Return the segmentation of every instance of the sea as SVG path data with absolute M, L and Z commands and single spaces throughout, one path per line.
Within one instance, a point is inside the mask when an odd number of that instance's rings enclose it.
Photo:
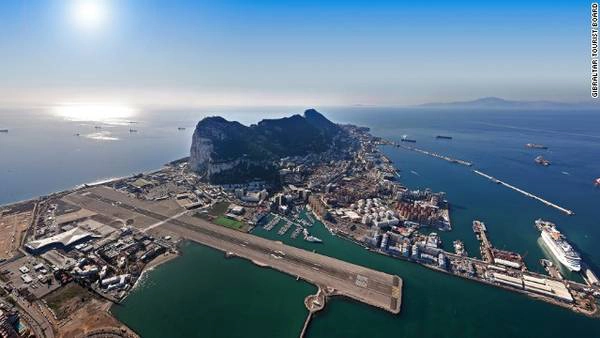
M 398 142 L 404 135 L 417 141 L 413 146 L 472 162 L 472 168 L 455 164 L 389 145 L 381 148 L 398 169 L 401 183 L 411 189 L 429 189 L 445 192 L 450 204 L 453 231 L 440 233 L 445 249 L 452 250 L 452 240 L 463 240 L 470 255 L 479 256 L 478 244 L 470 226 L 475 218 L 486 223 L 494 247 L 522 253 L 530 270 L 543 272 L 539 260 L 547 257 L 533 223 L 538 217 L 555 222 L 591 268 L 600 276 L 600 190 L 592 183 L 600 174 L 600 111 L 556 110 L 518 110 L 345 107 L 316 107 L 334 122 L 368 126 L 374 135 Z M 9 129 L 9 133 L 0 133 L 0 205 L 70 188 L 81 184 L 153 170 L 170 161 L 187 156 L 195 124 L 204 116 L 218 115 L 247 124 L 255 123 L 262 119 L 301 113 L 302 107 L 234 108 L 217 108 L 171 111 L 144 111 L 125 117 L 88 121 L 85 116 L 65 116 L 42 109 L 5 109 L 0 112 L 0 129 Z M 321 245 L 290 238 L 291 230 L 284 236 L 277 235 L 277 227 L 271 231 L 256 229 L 254 234 L 401 276 L 404 282 L 401 313 L 397 316 L 344 298 L 334 298 L 312 320 L 307 337 L 600 337 L 600 321 L 519 294 L 436 272 L 415 264 L 372 253 L 327 232 L 321 224 L 315 224 L 310 233 L 324 240 Z M 112 307 L 113 314 L 143 337 L 298 337 L 307 313 L 303 303 L 304 296 L 315 292 L 315 286 L 238 258 L 228 259 L 220 252 L 194 243 L 184 243 L 181 256 L 148 272 L 122 304 Z M 575 212 L 572 217 L 473 173 L 472 169 L 478 169 Z M 553 163 L 547 167 L 537 165 L 533 159 L 540 154 Z M 548 146 L 547 150 L 526 148 L 525 143 L 538 143 Z M 580 276 L 563 271 L 570 278 L 581 281 Z M 451 140 L 435 139 L 437 135 L 453 136 Z

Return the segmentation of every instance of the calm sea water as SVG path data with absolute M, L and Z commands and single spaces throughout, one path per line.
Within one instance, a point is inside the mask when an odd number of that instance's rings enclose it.
M 593 112 L 430 111 L 401 109 L 322 109 L 332 120 L 370 126 L 376 135 L 398 140 L 405 134 L 418 140 L 417 146 L 474 162 L 479 169 L 575 211 L 576 215 L 570 217 L 475 175 L 470 169 L 401 149 L 383 148 L 401 171 L 401 181 L 410 188 L 429 188 L 446 192 L 452 205 L 453 231 L 441 235 L 448 249 L 453 239 L 462 238 L 471 254 L 478 254 L 477 243 L 471 231 L 472 219 L 486 221 L 494 246 L 523 253 L 530 269 L 541 271 L 538 261 L 544 254 L 538 243 L 533 221 L 540 217 L 556 222 L 596 271 L 600 273 L 600 210 L 600 190 L 593 187 L 592 180 L 600 176 L 600 114 Z M 404 280 L 402 312 L 397 317 L 348 300 L 334 299 L 315 319 L 309 331 L 309 337 L 381 337 L 385 336 L 420 337 L 531 337 L 600 336 L 600 322 L 517 294 L 434 272 L 416 265 L 367 252 L 346 241 L 330 236 L 323 228 L 317 227 L 312 231 L 326 242 L 320 245 L 282 238 L 288 243 L 401 276 Z M 222 254 L 197 245 L 189 244 L 183 248 L 183 256 L 148 273 L 147 278 L 127 299 L 123 305 L 112 309 L 116 316 L 145 337 L 221 337 L 297 336 L 305 315 L 302 299 L 315 288 L 285 275 L 257 267 L 246 261 L 224 259 Z M 102 129 L 112 133 L 103 139 L 72 136 L 76 132 L 95 134 L 94 123 L 65 121 L 52 117 L 26 118 L 4 113 L 0 125 L 11 123 L 9 134 L 0 135 L 0 202 L 22 199 L 106 177 L 119 176 L 155 168 L 167 161 L 187 155 L 194 124 L 205 113 L 174 112 L 136 117 L 138 133 L 129 133 L 129 125 L 112 124 Z M 227 112 L 227 116 L 250 123 L 260 119 L 253 112 Z M 553 162 L 550 167 L 536 166 L 532 159 L 540 153 Z M 533 142 L 550 146 L 548 151 L 526 149 L 523 144 Z M 268 116 L 279 116 L 300 110 L 272 109 Z M 256 235 L 282 240 L 276 233 L 257 230 Z M 454 140 L 435 140 L 437 134 L 452 135 Z M 186 131 L 177 132 L 177 126 L 189 127 Z

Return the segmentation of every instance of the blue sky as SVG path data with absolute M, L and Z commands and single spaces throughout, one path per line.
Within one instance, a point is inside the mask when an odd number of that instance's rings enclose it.
M 515 99 L 548 99 L 564 101 L 586 100 L 589 96 L 589 1 L 462 1 L 428 1 L 421 4 L 398 1 L 273 1 L 95 0 L 2 0 L 0 8 L 0 104 L 52 104 L 69 101 L 120 101 L 139 105 L 194 106 L 222 104 L 229 105 L 399 105 L 469 99 L 485 96 L 498 96 Z M 103 21 L 91 28 L 79 23 L 73 9 L 82 1 L 98 2 L 105 12 Z

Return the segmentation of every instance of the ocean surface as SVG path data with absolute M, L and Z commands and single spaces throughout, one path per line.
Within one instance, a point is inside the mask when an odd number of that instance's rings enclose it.
M 324 108 L 319 110 L 334 121 L 369 126 L 373 134 L 398 141 L 404 134 L 417 140 L 415 146 L 473 162 L 473 167 L 574 211 L 577 215 L 569 216 L 474 174 L 471 169 L 402 149 L 387 147 L 382 148 L 400 171 L 400 181 L 409 188 L 428 188 L 446 193 L 451 205 L 452 231 L 441 234 L 446 248 L 451 249 L 453 239 L 462 239 L 471 255 L 478 255 L 478 244 L 471 230 L 471 220 L 478 219 L 486 223 L 493 244 L 497 247 L 520 252 L 524 256 L 530 270 L 543 271 L 538 260 L 544 256 L 533 221 L 540 217 L 556 223 L 596 272 L 600 275 L 600 190 L 592 185 L 600 171 L 600 111 L 471 111 L 358 108 Z M 600 336 L 600 322 L 522 295 L 435 272 L 414 264 L 371 253 L 347 241 L 330 235 L 319 225 L 310 231 L 325 241 L 321 245 L 278 236 L 275 229 L 269 232 L 257 228 L 256 234 L 401 276 L 404 281 L 402 311 L 396 316 L 346 299 L 334 299 L 313 319 L 308 337 L 541 337 Z M 167 162 L 187 155 L 194 125 L 203 116 L 219 114 L 249 124 L 266 117 L 285 116 L 302 110 L 289 108 L 271 108 L 263 110 L 214 109 L 207 112 L 149 112 L 114 121 L 85 121 L 49 115 L 43 111 L 0 111 L 0 129 L 9 128 L 9 133 L 0 135 L 0 204 L 32 197 L 89 182 L 154 169 Z M 222 253 L 192 243 L 184 245 L 182 256 L 149 272 L 123 304 L 112 309 L 117 317 L 145 337 L 297 337 L 307 314 L 301 300 L 316 289 L 312 286 L 240 259 L 225 259 Z M 540 154 L 553 162 L 548 168 L 537 165 L 532 160 Z M 525 143 L 539 143 L 549 146 L 548 150 L 527 149 Z M 453 140 L 436 140 L 435 135 L 451 135 Z

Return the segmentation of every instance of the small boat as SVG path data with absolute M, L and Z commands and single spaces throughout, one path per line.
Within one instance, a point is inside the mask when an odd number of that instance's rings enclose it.
M 180 131 L 183 131 L 187 129 L 184 127 L 178 127 L 179 132 Z
M 594 184 L 596 187 L 600 187 L 600 178 L 596 178 L 595 182 L 594 180 Z

